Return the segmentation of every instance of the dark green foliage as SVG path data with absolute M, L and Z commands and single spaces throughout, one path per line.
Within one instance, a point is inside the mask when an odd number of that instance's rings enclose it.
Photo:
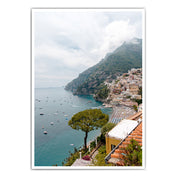
M 118 80 L 116 80 L 115 83 L 116 84 L 120 81 Z
M 101 146 L 103 147 L 100 147 L 98 151 L 99 151 L 100 154 L 102 154 L 106 153 L 106 146 L 104 145 Z
M 130 144 L 125 148 L 124 149 L 125 151 L 124 162 L 126 166 L 142 166 L 142 151 L 141 147 L 138 143 L 138 142 L 133 139 L 131 139 Z
M 132 97 L 130 96 L 126 96 L 127 99 L 130 99 Z
M 106 164 L 105 162 L 105 158 L 107 154 L 106 153 L 106 147 L 107 146 L 103 145 L 98 149 L 98 153 L 95 157 L 95 160 L 93 160 L 94 164 L 94 166 L 112 166 L 112 164 Z
M 104 125 L 101 129 L 101 135 L 102 133 L 105 137 L 105 134 L 111 130 L 111 129 L 115 127 L 116 124 L 112 123 L 108 123 Z
M 123 73 L 127 73 L 131 68 L 141 68 L 142 66 L 142 40 L 140 39 L 136 39 L 138 43 L 126 43 L 126 42 L 118 48 L 112 53 L 108 53 L 106 57 L 99 62 L 99 63 L 80 74 L 78 78 L 74 79 L 73 81 L 66 85 L 65 89 L 73 91 L 74 94 L 93 94 L 100 90 L 99 86 L 106 80 L 112 81 L 112 79 L 116 79 L 117 76 Z
M 126 74 L 122 77 L 128 77 L 130 75 Z
M 106 114 L 102 113 L 103 112 L 99 109 L 90 109 L 86 110 L 79 112 L 72 117 L 70 121 L 69 119 L 68 125 L 72 127 L 73 129 L 77 130 L 81 130 L 85 132 L 84 145 L 85 150 L 87 150 L 87 140 L 88 132 L 92 131 L 93 130 L 97 129 L 101 127 L 108 122 L 109 118 L 110 117 Z
M 142 96 L 142 87 L 139 87 L 139 89 L 138 94 Z
M 92 149 L 96 147 L 96 145 L 95 141 L 92 141 L 90 144 L 90 148 Z
M 108 123 L 104 125 L 101 129 L 101 133 L 100 138 L 101 142 L 105 143 L 105 137 L 106 133 L 110 131 L 111 129 L 115 127 L 116 124 L 112 123 Z
M 134 110 L 135 110 L 137 113 L 138 109 L 136 105 L 133 105 Z
M 138 105 L 142 103 L 142 99 L 131 99 L 134 101 L 138 103 Z
M 103 99 L 107 98 L 110 91 L 105 84 L 104 86 L 97 91 L 94 98 L 97 100 L 102 99 Z
M 89 109 L 87 110 L 81 111 L 74 115 L 68 123 L 72 128 L 78 130 L 80 129 L 85 132 L 89 132 L 95 129 L 97 129 L 107 123 L 109 118 L 107 114 L 103 114 L 101 110 L 99 109 Z

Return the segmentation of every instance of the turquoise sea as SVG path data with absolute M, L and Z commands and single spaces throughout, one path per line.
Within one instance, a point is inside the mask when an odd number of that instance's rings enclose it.
M 69 119 L 76 113 L 83 110 L 93 108 L 99 108 L 105 113 L 111 115 L 112 109 L 103 107 L 101 102 L 96 102 L 92 96 L 81 96 L 73 95 L 71 92 L 64 90 L 64 87 L 57 88 L 36 88 L 34 93 L 35 101 L 35 106 L 34 129 L 35 129 L 34 136 L 34 166 L 51 166 L 56 164 L 61 167 L 63 162 L 65 158 L 69 156 L 69 151 L 72 152 L 74 151 L 74 147 L 79 148 L 83 146 L 84 132 L 75 130 L 72 129 L 68 124 Z M 100 129 L 88 133 L 88 141 L 94 140 L 96 136 L 100 135 Z M 42 132 L 46 131 L 49 133 L 45 134 Z

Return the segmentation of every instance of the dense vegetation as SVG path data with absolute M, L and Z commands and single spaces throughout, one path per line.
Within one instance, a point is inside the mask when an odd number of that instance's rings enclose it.
M 142 104 L 142 99 L 133 99 L 131 100 L 138 103 L 138 105 Z
M 138 111 L 138 107 L 135 105 L 133 105 L 134 110 L 137 112 Z
M 100 136 L 101 138 L 101 142 L 105 143 L 105 137 L 106 133 L 110 131 L 110 130 L 116 126 L 116 124 L 112 123 L 108 122 L 110 123 L 105 124 L 101 129 L 101 136 Z
M 101 97 L 102 91 L 102 85 L 105 80 L 110 82 L 114 79 L 119 75 L 123 73 L 125 73 L 132 68 L 141 68 L 142 66 L 142 40 L 140 39 L 134 39 L 136 40 L 135 44 L 134 42 L 125 42 L 118 48 L 114 51 L 115 52 L 110 53 L 96 65 L 88 69 L 79 75 L 79 77 L 73 80 L 73 81 L 66 85 L 65 89 L 67 90 L 71 90 L 74 94 L 84 94 L 82 95 L 91 94 L 100 94 Z M 103 97 L 104 98 L 107 96 Z
M 92 164 L 95 166 L 110 166 L 113 164 L 106 164 L 104 159 L 107 154 L 106 152 L 105 139 L 105 134 L 111 130 L 115 125 L 116 124 L 110 123 L 106 123 L 101 129 L 101 135 L 97 137 L 97 141 L 99 145 L 100 142 L 102 144 L 100 148 L 98 149 L 98 153 L 95 158 L 95 159 L 92 160 Z M 91 141 L 93 142 L 90 142 L 90 153 L 89 151 L 85 151 L 83 148 L 79 150 L 76 148 L 75 147 L 73 152 L 70 152 L 69 150 L 69 157 L 65 158 L 65 159 L 62 163 L 63 166 L 71 166 L 80 156 L 80 151 L 82 154 L 82 158 L 86 157 L 84 156 L 89 156 L 91 151 L 96 148 L 96 143 L 95 141 Z M 57 166 L 57 165 L 58 164 L 54 165 Z
M 102 86 L 96 93 L 94 97 L 96 99 L 94 100 L 99 100 L 100 101 L 108 97 L 108 95 L 110 91 L 107 87 L 107 85 Z
M 124 162 L 126 166 L 142 166 L 142 151 L 141 147 L 138 143 L 138 142 L 133 139 L 131 139 L 130 143 L 127 147 L 123 149 L 125 151 Z
M 106 164 L 105 162 L 105 158 L 107 154 L 106 151 L 106 147 L 107 146 L 103 145 L 98 149 L 98 154 L 96 155 L 94 160 L 93 161 L 94 166 L 113 166 L 113 164 Z

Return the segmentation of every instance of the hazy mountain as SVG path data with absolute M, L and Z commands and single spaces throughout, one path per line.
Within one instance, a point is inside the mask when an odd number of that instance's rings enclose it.
M 92 67 L 91 67 L 80 74 L 79 74 L 78 78 L 75 79 L 66 85 L 65 89 L 67 90 L 71 90 L 74 94 L 85 94 L 83 95 L 90 94 L 94 94 L 105 86 L 102 84 L 105 80 L 110 81 L 114 79 L 119 75 L 123 73 L 125 73 L 132 68 L 141 68 L 142 66 L 142 39 L 139 39 L 135 38 L 127 42 L 125 42 L 113 52 L 111 53 L 107 53 L 104 59 L 102 59 L 99 63 Z

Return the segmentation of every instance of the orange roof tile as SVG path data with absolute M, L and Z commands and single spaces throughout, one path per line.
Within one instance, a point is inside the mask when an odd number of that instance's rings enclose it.
M 142 143 L 142 140 L 140 139 L 135 139 L 137 142 Z
M 115 152 L 116 153 L 121 153 L 121 150 L 120 149 L 116 149 Z
M 130 144 L 130 141 L 124 141 L 123 144 L 126 145 Z
M 132 139 L 136 140 L 139 144 L 141 147 L 142 145 L 142 121 L 136 128 L 125 140 L 126 141 L 123 141 L 115 151 L 112 155 L 111 153 L 111 158 L 118 158 L 119 160 L 120 161 L 116 162 L 116 165 L 120 166 L 124 166 L 124 162 L 123 157 L 125 156 L 121 153 L 125 153 L 125 151 L 123 149 L 127 147 L 131 140 Z
M 111 157 L 116 158 L 123 159 L 123 155 L 119 153 L 115 153 L 117 154 L 111 154 Z
M 124 162 L 120 161 L 119 160 L 116 164 L 119 166 L 124 166 Z

